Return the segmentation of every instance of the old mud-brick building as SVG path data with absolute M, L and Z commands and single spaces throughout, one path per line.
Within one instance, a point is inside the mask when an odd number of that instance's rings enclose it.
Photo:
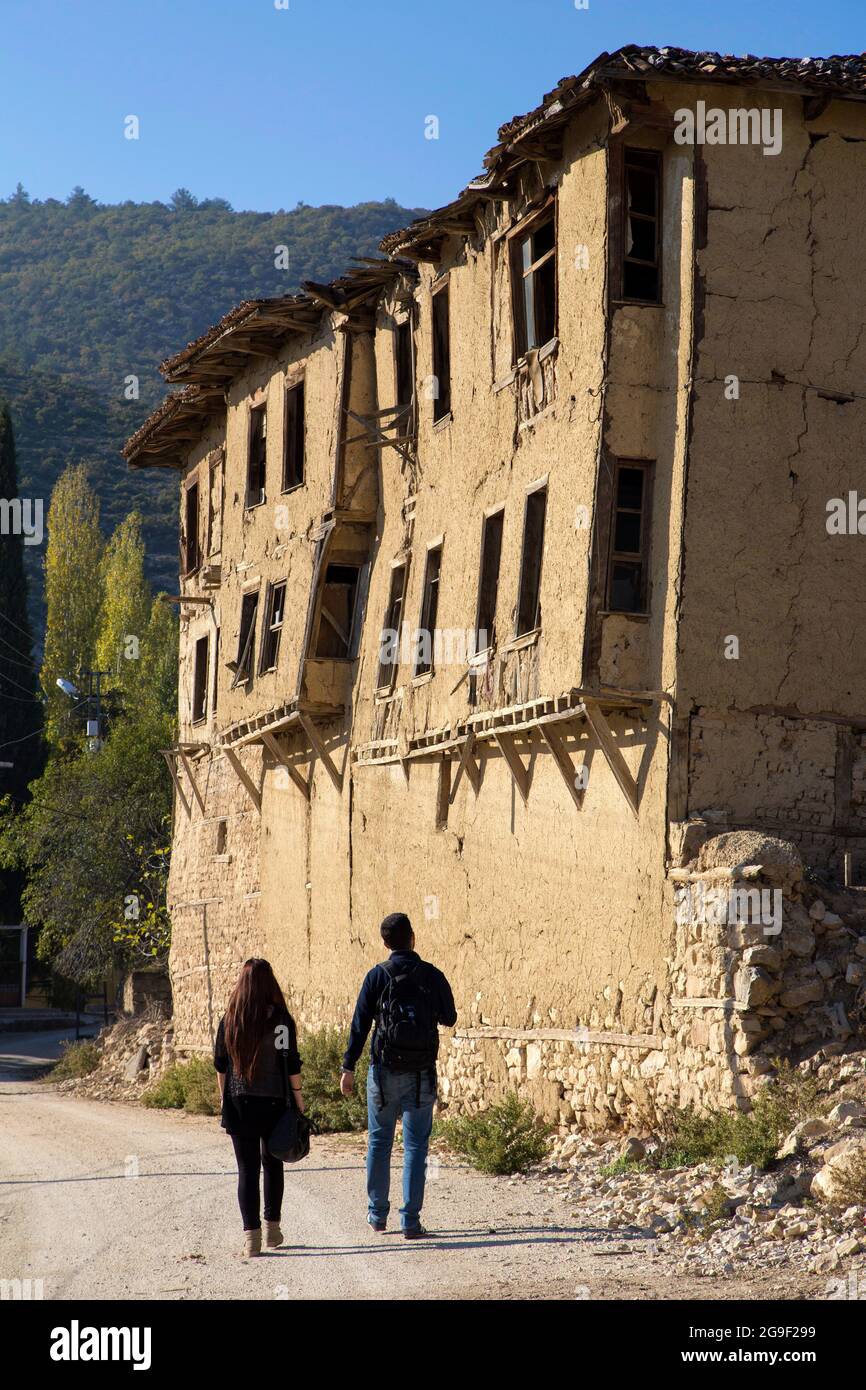
M 460 1020 L 444 1043 L 443 1095 L 468 1104 L 514 1084 L 561 1122 L 598 1125 L 652 1105 L 710 1099 L 745 1104 L 780 1045 L 802 1049 L 856 1030 L 859 979 L 854 932 L 815 898 L 813 869 L 827 884 L 862 878 L 866 848 L 866 698 L 861 630 L 866 574 L 866 518 L 858 524 L 866 414 L 866 198 L 866 61 L 766 60 L 629 47 L 560 82 L 537 109 L 504 125 L 481 173 L 453 203 L 385 240 L 381 257 L 295 295 L 244 303 L 162 367 L 175 392 L 126 446 L 129 465 L 178 470 L 182 541 L 179 743 L 165 754 L 175 782 L 171 969 L 179 1048 L 206 1049 L 240 962 L 252 952 L 269 956 L 304 1023 L 346 1022 L 363 972 L 381 955 L 377 923 L 391 909 L 412 915 L 421 949 L 452 977 Z M 677 913 L 681 884 L 765 885 L 783 894 L 784 925 Z

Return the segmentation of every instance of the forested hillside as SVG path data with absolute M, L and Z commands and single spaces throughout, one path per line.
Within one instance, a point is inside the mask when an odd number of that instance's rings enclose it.
M 221 198 L 198 201 L 183 189 L 168 203 L 99 205 L 78 188 L 67 201 L 32 202 L 22 188 L 0 204 L 0 399 L 8 402 L 15 427 L 21 495 L 48 498 L 54 481 L 67 462 L 86 462 L 100 500 L 106 532 L 137 506 L 144 515 L 148 578 L 159 587 L 173 588 L 176 565 L 176 477 L 128 473 L 117 451 L 166 391 L 157 370 L 158 363 L 202 332 L 240 299 L 291 292 L 305 279 L 325 280 L 339 273 L 354 255 L 374 254 L 380 238 L 424 211 L 402 208 L 393 200 L 350 207 L 306 207 L 272 213 L 236 212 Z M 25 547 L 36 631 L 41 597 L 41 546 Z M 139 399 L 125 400 L 126 379 L 139 379 Z M 277 247 L 287 247 L 287 269 L 275 269 Z

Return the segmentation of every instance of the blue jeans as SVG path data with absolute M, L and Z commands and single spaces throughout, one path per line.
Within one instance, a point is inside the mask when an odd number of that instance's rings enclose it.
M 403 1205 L 400 1210 L 402 1230 L 412 1230 L 419 1226 L 424 1194 L 427 1154 L 437 1089 L 429 1073 L 421 1073 L 419 1104 L 416 1073 L 396 1073 L 374 1065 L 369 1068 L 367 1084 L 368 1121 L 367 1182 L 369 1217 L 378 1224 L 385 1222 L 389 1211 L 390 1161 L 397 1118 L 402 1115 L 404 1156 L 403 1171 Z

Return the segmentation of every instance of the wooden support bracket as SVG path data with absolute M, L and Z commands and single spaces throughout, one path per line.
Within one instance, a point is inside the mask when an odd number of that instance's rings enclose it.
M 634 815 L 638 817 L 638 791 L 637 784 L 620 750 L 616 744 L 610 727 L 600 707 L 594 700 L 584 698 L 584 709 L 587 720 L 598 740 L 608 764 Z
M 261 813 L 261 792 L 247 772 L 237 754 L 227 746 L 223 746 L 223 750 L 235 772 L 245 788 L 256 809 Z
M 507 733 L 494 731 L 494 738 L 500 750 L 508 765 L 522 800 L 526 804 L 528 800 L 531 779 L 528 771 L 522 762 L 516 750 L 514 737 Z
M 315 754 L 319 758 L 338 792 L 342 793 L 343 785 L 343 777 L 333 762 L 313 723 L 301 712 L 299 716 L 299 720 L 305 732 Z
M 175 754 L 174 750 L 160 750 L 161 753 L 165 760 L 175 788 L 187 814 L 188 818 L 191 818 L 191 807 L 176 771 L 175 762 Z
M 480 765 L 475 761 L 474 753 L 476 742 L 476 734 L 471 730 L 466 737 L 462 748 L 459 762 L 449 796 L 449 804 L 453 804 L 462 775 L 466 773 L 477 796 L 480 789 L 481 779 Z
M 205 803 L 199 791 L 192 767 L 186 755 L 182 749 L 179 749 L 177 755 L 181 762 L 189 778 L 193 792 L 203 814 L 205 814 Z
M 263 731 L 261 735 L 262 741 L 272 755 L 276 763 L 287 772 L 291 780 L 297 787 L 306 801 L 310 802 L 310 777 L 305 778 L 288 759 L 275 734 Z
M 576 771 L 564 742 L 555 726 L 551 724 L 540 724 L 540 732 L 562 776 L 578 810 L 582 810 L 585 788 L 578 788 L 576 781 Z

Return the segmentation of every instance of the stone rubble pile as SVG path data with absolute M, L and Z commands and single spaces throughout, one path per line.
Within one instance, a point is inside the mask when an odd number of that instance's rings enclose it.
M 123 1016 L 112 1026 L 103 1030 L 95 1040 L 100 1056 L 97 1068 L 85 1076 L 57 1082 L 57 1090 L 107 1101 L 135 1101 L 176 1059 L 173 1044 L 174 1031 L 172 1020 L 154 1013 L 148 1018 Z
M 816 1077 L 824 1100 L 818 1107 L 826 1112 L 800 1122 L 782 1144 L 772 1171 L 701 1164 L 686 1168 L 651 1168 L 652 1158 L 660 1143 L 656 1136 L 631 1134 L 624 1140 L 570 1133 L 557 1138 L 545 1163 L 532 1170 L 529 1181 L 538 1181 L 542 1192 L 562 1198 L 580 1225 L 609 1231 L 618 1238 L 651 1237 L 683 1275 L 724 1277 L 738 1272 L 777 1268 L 827 1275 L 826 1297 L 866 1297 L 866 1052 L 833 1057 L 824 1050 L 799 1066 L 802 1073 Z M 862 1165 L 857 1173 L 862 1191 L 851 1194 L 852 1157 Z

